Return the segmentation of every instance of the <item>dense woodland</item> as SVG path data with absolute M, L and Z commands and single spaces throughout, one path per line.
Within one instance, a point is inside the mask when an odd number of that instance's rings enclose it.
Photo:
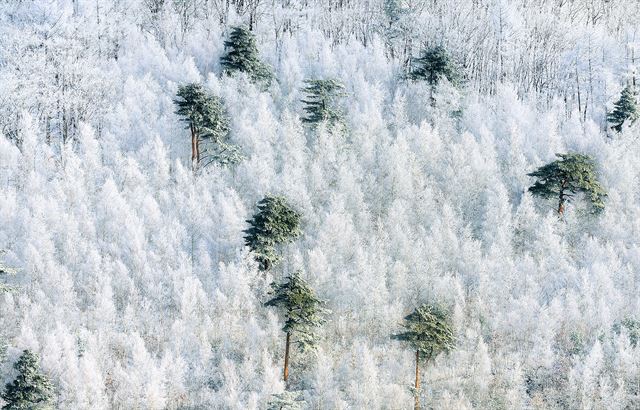
M 6 409 L 640 409 L 640 125 L 637 108 L 640 1 L 631 0 L 8 0 L 0 2 L 0 407 Z

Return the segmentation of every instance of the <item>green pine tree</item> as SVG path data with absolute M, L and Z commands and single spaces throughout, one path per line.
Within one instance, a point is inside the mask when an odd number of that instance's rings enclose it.
M 339 100 L 347 94 L 344 91 L 344 85 L 338 81 L 333 79 L 312 79 L 304 81 L 306 86 L 302 91 L 307 95 L 302 101 L 306 115 L 302 118 L 302 122 L 314 126 L 322 121 L 326 121 L 331 124 L 340 123 L 343 117 L 343 114 L 339 107 Z
M 237 72 L 243 72 L 247 74 L 252 81 L 268 87 L 273 79 L 273 74 L 271 68 L 260 60 L 256 39 L 253 33 L 244 27 L 233 27 L 231 31 L 229 38 L 225 43 L 226 54 L 222 56 L 220 61 L 224 72 L 231 75 Z
M 435 87 L 442 78 L 446 78 L 450 82 L 455 85 L 458 81 L 458 76 L 456 67 L 447 51 L 441 46 L 437 46 L 432 48 L 423 50 L 420 57 L 413 59 L 412 67 L 409 76 L 412 80 L 425 80 L 431 85 Z
M 205 166 L 212 162 L 217 162 L 223 165 L 234 164 L 242 160 L 242 155 L 237 147 L 228 143 L 229 123 L 221 99 L 207 92 L 201 84 L 191 83 L 178 87 L 177 99 L 173 101 L 177 107 L 176 114 L 182 117 L 181 121 L 186 122 L 191 135 L 192 155 L 192 162 L 195 167 L 203 162 Z M 206 142 L 207 146 L 201 148 Z
M 604 210 L 604 199 L 606 192 L 598 180 L 596 173 L 596 166 L 594 161 L 590 156 L 574 153 L 555 154 L 560 158 L 539 168 L 534 172 L 527 174 L 538 179 L 529 189 L 532 194 L 544 198 L 554 198 L 558 200 L 557 212 L 562 216 L 567 201 L 571 201 L 577 193 L 583 193 L 596 211 Z
M 264 306 L 272 306 L 280 308 L 284 312 L 285 320 L 283 330 L 286 334 L 285 354 L 283 376 L 284 381 L 288 381 L 289 369 L 289 360 L 291 337 L 295 332 L 295 342 L 303 352 L 315 348 L 316 337 L 315 330 L 326 321 L 322 318 L 328 311 L 323 307 L 324 302 L 317 298 L 307 283 L 302 279 L 300 270 L 287 278 L 283 283 L 272 283 L 273 298 L 266 302 Z
M 281 244 L 287 243 L 292 241 L 301 234 L 300 225 L 300 220 L 301 216 L 290 206 L 285 198 L 280 196 L 272 196 L 268 195 L 257 204 L 258 212 L 248 222 L 250 227 L 244 231 L 245 235 L 245 243 L 254 253 L 260 269 L 264 271 L 269 269 L 281 259 L 276 252 L 276 247 Z
M 414 408 L 417 410 L 420 408 L 419 396 L 420 388 L 420 359 L 425 359 L 427 362 L 441 353 L 451 351 L 455 346 L 455 339 L 449 314 L 441 307 L 424 304 L 404 318 L 403 326 L 406 331 L 392 336 L 392 338 L 398 340 L 406 342 L 416 351 L 415 358 Z
M 607 121 L 612 124 L 611 128 L 618 132 L 622 131 L 623 124 L 627 121 L 632 124 L 638 119 L 638 109 L 636 99 L 630 86 L 626 86 L 621 93 L 620 99 L 615 103 L 613 111 L 607 114 Z
M 18 361 L 14 364 L 14 368 L 18 373 L 16 379 L 11 383 L 6 385 L 5 391 L 1 396 L 6 403 L 3 407 L 3 410 L 32 410 L 49 408 L 53 393 L 53 387 L 47 376 L 41 373 L 38 364 L 39 359 L 37 355 L 28 350 L 24 350 Z

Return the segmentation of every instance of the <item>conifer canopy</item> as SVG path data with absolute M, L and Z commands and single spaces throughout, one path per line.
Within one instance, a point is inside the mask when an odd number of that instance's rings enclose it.
M 253 82 L 261 83 L 268 88 L 273 78 L 273 74 L 271 68 L 260 60 L 256 39 L 253 33 L 245 27 L 234 27 L 231 31 L 229 38 L 225 43 L 226 54 L 222 56 L 220 61 L 224 72 L 231 75 L 237 72 L 245 72 Z
M 343 114 L 339 106 L 339 100 L 346 95 L 343 84 L 335 79 L 309 79 L 304 81 L 306 85 L 303 91 L 306 95 L 303 101 L 305 114 L 302 118 L 302 122 L 307 124 L 314 125 L 326 121 L 332 124 L 342 121 Z
M 323 307 L 324 302 L 317 298 L 314 292 L 301 276 L 301 270 L 286 278 L 283 283 L 272 283 L 272 290 L 273 298 L 266 302 L 265 306 L 279 307 L 283 311 L 285 318 L 285 323 L 282 330 L 287 333 L 295 333 L 295 342 L 303 351 L 314 347 L 316 340 L 315 329 L 323 324 L 325 321 L 323 317 L 328 311 Z
M 611 128 L 618 132 L 622 131 L 623 124 L 628 121 L 629 124 L 633 124 L 638 118 L 638 109 L 635 97 L 631 87 L 626 86 L 621 93 L 620 99 L 615 103 L 613 111 L 607 114 L 607 121 L 612 124 Z
M 38 364 L 39 359 L 37 355 L 28 350 L 24 350 L 18 361 L 13 366 L 18 373 L 15 380 L 11 383 L 7 384 L 5 391 L 1 397 L 7 403 L 3 406 L 3 410 L 31 410 L 47 408 L 51 400 L 53 393 L 53 387 L 47 376 L 41 373 Z
M 196 162 L 202 160 L 206 163 L 217 162 L 223 165 L 238 163 L 243 159 L 238 147 L 228 143 L 229 122 L 221 99 L 209 93 L 201 84 L 191 83 L 179 86 L 176 98 L 174 102 L 177 108 L 175 112 L 181 117 L 181 121 L 185 122 L 190 130 L 194 141 L 193 145 L 194 151 L 193 158 Z M 200 146 L 203 142 L 207 144 L 201 152 Z
M 455 339 L 449 315 L 444 309 L 436 305 L 432 305 L 424 304 L 404 318 L 403 326 L 405 331 L 392 336 L 393 339 L 407 342 L 418 352 L 420 356 L 429 359 L 442 352 L 447 352 L 453 349 L 455 345 Z
M 276 251 L 277 245 L 290 242 L 301 234 L 300 225 L 300 220 L 301 216 L 290 206 L 285 198 L 281 196 L 272 196 L 268 195 L 257 204 L 258 212 L 248 222 L 250 227 L 244 231 L 245 235 L 245 244 L 253 251 L 258 262 L 261 270 L 267 270 L 281 259 Z
M 413 60 L 412 67 L 409 77 L 414 80 L 425 80 L 433 86 L 437 85 L 441 78 L 445 78 L 450 82 L 454 84 L 458 82 L 458 76 L 456 68 L 449 54 L 443 46 L 437 46 L 432 48 L 423 50 L 421 56 Z
M 574 199 L 576 194 L 583 193 L 596 211 L 604 210 L 604 199 L 607 194 L 597 178 L 595 161 L 590 156 L 574 153 L 565 154 L 556 154 L 559 159 L 549 163 L 528 174 L 530 176 L 538 179 L 529 189 L 532 194 L 544 198 L 556 198 L 558 202 L 558 213 L 563 214 L 565 203 Z

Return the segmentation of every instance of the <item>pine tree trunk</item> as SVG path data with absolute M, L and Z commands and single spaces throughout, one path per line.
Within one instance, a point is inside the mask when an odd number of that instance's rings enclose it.
M 416 353 L 415 375 L 415 386 L 414 384 L 415 391 L 415 397 L 414 410 L 420 410 L 420 395 L 419 391 L 420 387 L 420 382 L 419 361 L 419 350 L 417 350 Z
M 287 332 L 286 336 L 285 355 L 284 364 L 283 379 L 285 383 L 288 381 L 289 369 L 289 365 L 290 343 L 290 332 Z
M 197 163 L 198 159 L 198 155 L 197 153 L 198 149 L 197 144 L 197 136 L 195 128 L 193 125 L 190 125 L 191 137 L 192 157 L 191 155 L 192 165 L 193 168 Z
M 567 183 L 566 179 L 562 181 L 559 196 L 558 213 L 561 217 L 564 213 L 565 196 L 564 192 L 566 188 Z
M 196 163 L 199 164 L 201 159 L 199 143 L 200 143 L 200 141 L 196 136 L 196 142 L 195 140 L 196 148 Z

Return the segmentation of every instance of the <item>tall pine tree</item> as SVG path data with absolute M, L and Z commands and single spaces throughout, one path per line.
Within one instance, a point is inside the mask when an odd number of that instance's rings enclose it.
M 630 86 L 625 87 L 621 93 L 620 99 L 615 103 L 613 111 L 607 114 L 607 121 L 612 124 L 611 128 L 618 132 L 622 131 L 623 124 L 627 122 L 632 125 L 638 118 L 638 109 L 635 96 Z
M 48 408 L 53 395 L 53 387 L 47 376 L 41 373 L 38 364 L 39 359 L 37 355 L 28 350 L 24 350 L 18 361 L 14 364 L 14 368 L 18 373 L 16 379 L 11 383 L 6 385 L 5 391 L 1 396 L 6 403 L 3 407 L 3 410 L 32 410 Z
M 174 101 L 177 108 L 176 114 L 182 117 L 182 121 L 187 123 L 191 136 L 192 162 L 195 167 L 203 161 L 205 165 L 215 161 L 223 165 L 238 163 L 243 158 L 237 147 L 228 143 L 229 123 L 221 99 L 207 92 L 201 84 L 191 83 L 179 87 L 177 97 Z M 207 143 L 207 147 L 202 147 L 203 143 Z
M 313 126 L 323 121 L 334 124 L 342 121 L 343 114 L 339 106 L 339 100 L 347 94 L 344 91 L 344 85 L 338 81 L 333 79 L 310 79 L 304 81 L 306 85 L 303 91 L 307 96 L 301 101 L 304 105 L 305 116 L 302 117 L 302 122 Z
M 281 244 L 290 242 L 301 234 L 300 225 L 300 220 L 301 216 L 290 206 L 285 198 L 280 196 L 272 196 L 268 195 L 257 204 L 258 211 L 248 222 L 250 227 L 244 231 L 245 235 L 245 243 L 254 253 L 260 269 L 266 271 L 281 259 L 277 253 L 276 247 Z
M 317 298 L 307 283 L 302 279 L 300 270 L 289 277 L 282 283 L 272 283 L 273 298 L 266 302 L 264 306 L 272 306 L 280 308 L 284 314 L 285 322 L 283 330 L 286 334 L 283 380 L 287 383 L 289 372 L 289 359 L 292 334 L 295 334 L 295 342 L 303 352 L 315 348 L 316 338 L 315 330 L 325 322 L 323 316 L 328 312 L 323 306 L 324 302 Z
M 273 79 L 273 74 L 271 68 L 260 60 L 256 39 L 253 33 L 244 27 L 233 27 L 231 31 L 229 38 L 225 43 L 226 53 L 222 56 L 220 61 L 224 72 L 231 75 L 236 72 L 243 72 L 247 74 L 252 81 L 268 87 Z
M 418 410 L 420 407 L 419 395 L 420 391 L 420 359 L 424 359 L 427 362 L 442 352 L 447 352 L 453 349 L 455 345 L 455 339 L 449 314 L 439 306 L 424 304 L 404 318 L 403 326 L 405 331 L 392 336 L 394 339 L 406 342 L 416 351 L 415 355 L 414 408 Z
M 563 215 L 566 201 L 570 201 L 579 193 L 583 193 L 596 211 L 604 210 L 604 198 L 607 194 L 596 176 L 596 166 L 594 161 L 590 156 L 575 153 L 555 154 L 560 158 L 539 168 L 534 172 L 527 175 L 538 179 L 529 189 L 532 194 L 544 198 L 555 198 L 558 202 L 557 213 Z

